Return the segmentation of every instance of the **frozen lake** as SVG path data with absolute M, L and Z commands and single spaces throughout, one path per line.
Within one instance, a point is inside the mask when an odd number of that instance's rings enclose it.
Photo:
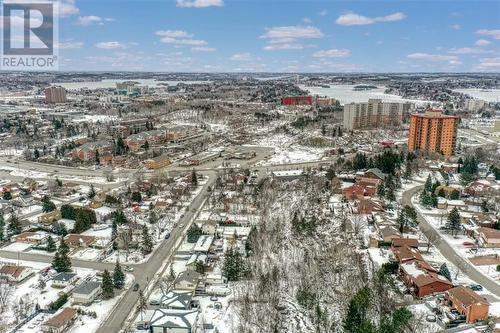
M 403 99 L 401 96 L 384 93 L 385 87 L 378 87 L 375 89 L 354 91 L 355 85 L 332 85 L 328 88 L 316 87 L 307 87 L 304 85 L 298 85 L 301 89 L 305 90 L 314 95 L 325 96 L 337 99 L 341 104 L 366 102 L 370 99 L 381 99 L 385 102 L 412 102 L 418 104 L 423 104 L 434 103 L 430 101 L 419 100 Z
M 466 89 L 459 89 L 453 90 L 462 93 L 467 94 L 477 99 L 486 100 L 484 101 L 491 102 L 500 102 L 500 89 L 479 89 L 470 88 Z
M 155 79 L 131 79 L 123 80 L 109 79 L 105 79 L 100 81 L 94 81 L 72 82 L 64 82 L 54 83 L 53 85 L 61 86 L 69 90 L 76 90 L 80 89 L 85 88 L 92 90 L 97 89 L 111 89 L 116 88 L 116 83 L 119 83 L 127 81 L 132 81 L 136 82 L 140 85 L 146 85 L 152 88 L 157 87 L 161 87 L 160 83 L 161 84 L 167 84 L 170 86 L 174 86 L 180 83 L 189 84 L 197 84 L 208 83 L 211 81 L 159 81 Z

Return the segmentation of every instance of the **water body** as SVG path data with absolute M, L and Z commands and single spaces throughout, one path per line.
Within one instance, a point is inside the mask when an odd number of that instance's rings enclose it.
M 383 93 L 387 89 L 383 86 L 368 90 L 354 90 L 355 85 L 332 85 L 328 88 L 316 87 L 307 87 L 304 85 L 298 85 L 301 89 L 309 91 L 310 94 L 314 95 L 325 96 L 337 99 L 342 104 L 366 102 L 370 99 L 381 99 L 385 102 L 411 102 L 417 104 L 423 104 L 436 103 L 431 101 L 420 100 L 404 99 L 401 96 Z
M 469 88 L 465 89 L 459 89 L 453 90 L 462 93 L 467 94 L 477 99 L 480 99 L 489 102 L 500 102 L 500 89 L 480 89 Z
M 124 80 L 110 79 L 105 79 L 100 81 L 94 81 L 72 82 L 64 82 L 54 83 L 53 85 L 61 86 L 69 90 L 76 90 L 80 89 L 85 88 L 92 90 L 101 89 L 112 89 L 116 88 L 116 83 L 121 83 L 127 81 L 133 81 L 138 83 L 138 85 L 146 85 L 151 88 L 160 87 L 164 85 L 174 86 L 180 83 L 191 85 L 192 84 L 199 84 L 210 83 L 210 81 L 159 81 L 155 79 L 128 79 Z

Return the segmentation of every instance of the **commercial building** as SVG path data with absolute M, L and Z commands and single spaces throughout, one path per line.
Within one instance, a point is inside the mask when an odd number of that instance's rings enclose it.
M 412 106 L 410 103 L 402 103 L 384 102 L 380 99 L 369 99 L 368 102 L 360 103 L 352 103 L 344 105 L 343 122 L 343 127 L 348 130 L 359 129 L 365 129 L 380 128 L 392 126 L 400 126 L 403 122 L 403 116 L 405 112 L 409 112 Z
M 481 110 L 485 107 L 486 103 L 484 100 L 474 99 L 469 99 L 465 101 L 465 109 L 472 112 L 477 112 Z
M 288 97 L 283 97 L 281 101 L 281 104 L 285 106 L 307 105 L 312 105 L 313 101 L 313 97 L 311 96 L 286 96 Z
M 408 149 L 410 152 L 417 151 L 432 153 L 438 153 L 443 154 L 446 158 L 454 154 L 459 120 L 457 116 L 444 115 L 441 110 L 427 109 L 425 113 L 421 114 L 410 114 L 410 124 L 408 144 Z
M 52 86 L 45 89 L 45 97 L 46 103 L 52 103 L 50 104 L 59 103 L 66 103 L 67 99 L 66 98 L 66 92 L 65 88 L 58 86 Z

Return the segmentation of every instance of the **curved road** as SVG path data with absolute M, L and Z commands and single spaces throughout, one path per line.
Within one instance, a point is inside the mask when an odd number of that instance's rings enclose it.
M 477 269 L 477 267 L 471 263 L 468 259 L 464 258 L 458 253 L 455 250 L 447 241 L 443 239 L 437 230 L 425 220 L 421 213 L 417 209 L 417 217 L 420 229 L 428 239 L 432 240 L 433 245 L 437 248 L 446 259 L 451 262 L 462 271 L 471 279 L 475 282 L 482 285 L 484 287 L 489 291 L 498 297 L 500 297 L 500 285 L 495 281 Z M 422 185 L 403 192 L 402 201 L 402 205 L 407 205 L 414 206 L 411 199 L 416 194 L 422 191 L 424 186 Z

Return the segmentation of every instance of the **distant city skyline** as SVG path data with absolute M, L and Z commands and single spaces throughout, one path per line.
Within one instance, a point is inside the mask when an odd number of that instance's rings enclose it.
M 62 0 L 60 8 L 60 70 L 113 71 L 268 72 L 500 72 L 500 1 L 285 1 L 175 0 L 168 1 Z

